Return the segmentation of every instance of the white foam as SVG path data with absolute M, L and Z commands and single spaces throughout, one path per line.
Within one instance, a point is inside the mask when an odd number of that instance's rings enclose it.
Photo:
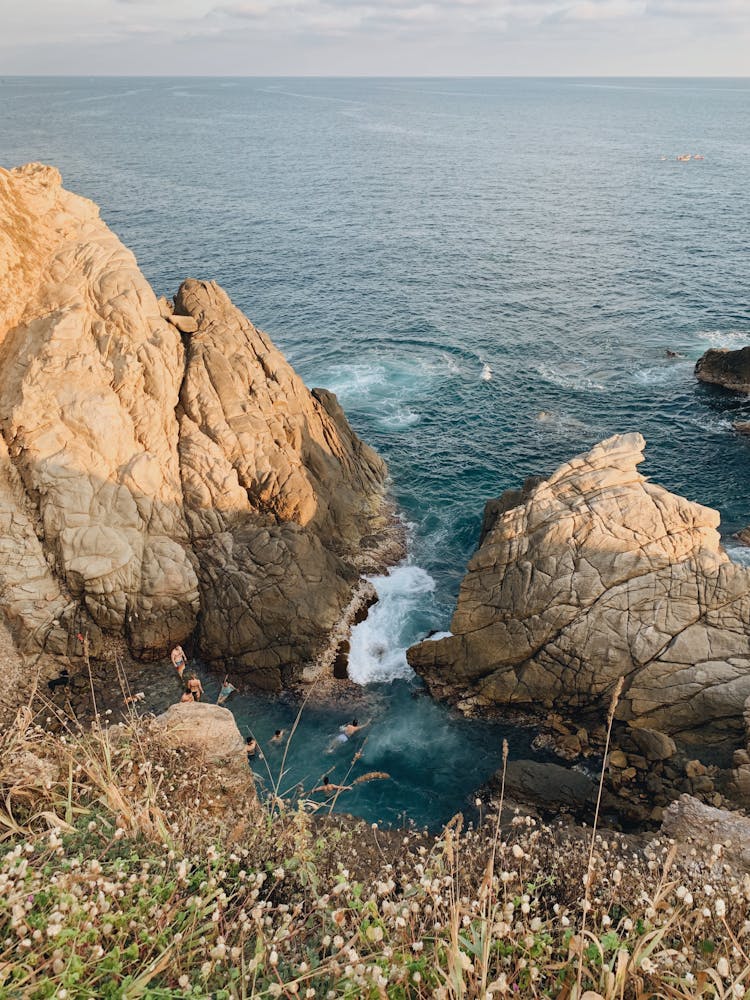
M 389 412 L 385 412 L 378 418 L 378 422 L 383 426 L 392 430 L 396 430 L 413 426 L 421 420 L 420 415 L 407 407 L 396 406 Z
M 709 331 L 702 331 L 697 334 L 699 340 L 706 341 L 715 347 L 735 349 L 747 346 L 750 342 L 750 330 L 713 330 Z
M 750 567 L 750 546 L 743 545 L 739 543 L 724 542 L 724 548 L 731 561 L 744 567 Z
M 664 385 L 675 379 L 675 364 L 666 364 L 643 369 L 634 373 L 633 378 L 634 382 L 645 385 Z M 689 362 L 691 368 L 693 363 Z
M 491 381 L 493 373 L 491 368 L 488 363 L 484 363 L 481 372 L 480 377 L 482 381 Z
M 579 369 L 569 374 L 553 366 L 542 363 L 535 366 L 537 373 L 546 381 L 565 389 L 598 392 L 606 392 L 606 387 L 602 384 L 582 375 Z
M 370 610 L 367 619 L 352 630 L 348 670 L 350 679 L 361 684 L 412 677 L 412 672 L 406 660 L 406 649 L 415 638 L 409 634 L 410 618 L 426 595 L 435 590 L 435 581 L 423 568 L 409 564 L 403 564 L 394 568 L 388 575 L 370 578 L 378 594 L 379 600 Z
M 439 640 L 452 637 L 453 633 L 449 631 L 442 632 L 437 632 L 433 634 L 426 637 L 425 641 L 439 641 Z

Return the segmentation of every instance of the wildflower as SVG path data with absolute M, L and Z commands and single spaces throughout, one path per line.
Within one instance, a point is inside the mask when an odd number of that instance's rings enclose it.
M 714 906 L 717 917 L 721 918 L 725 917 L 726 913 L 726 906 L 725 902 L 723 898 L 717 898 Z
M 179 977 L 178 981 L 178 985 L 183 989 L 187 989 L 189 985 L 190 981 L 188 976 L 183 974 Z
M 716 967 L 717 973 L 724 979 L 728 979 L 730 976 L 730 967 L 726 956 L 719 957 Z

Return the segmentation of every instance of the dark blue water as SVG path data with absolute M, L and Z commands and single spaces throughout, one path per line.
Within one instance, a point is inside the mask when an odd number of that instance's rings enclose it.
M 69 187 L 98 201 L 104 218 L 133 250 L 157 291 L 170 294 L 187 275 L 217 279 L 256 323 L 268 331 L 307 382 L 335 389 L 355 428 L 389 461 L 395 494 L 411 526 L 411 563 L 379 586 L 383 600 L 355 638 L 354 674 L 362 683 L 402 676 L 404 683 L 377 688 L 380 707 L 361 762 L 377 770 L 376 738 L 416 720 L 389 766 L 401 760 L 406 791 L 392 807 L 398 813 L 431 764 L 429 731 L 458 735 L 440 784 L 458 802 L 470 775 L 497 765 L 498 733 L 483 733 L 480 753 L 464 727 L 422 699 L 413 700 L 402 648 L 430 628 L 447 629 L 460 577 L 475 542 L 484 501 L 531 474 L 544 473 L 614 431 L 641 430 L 648 442 L 646 472 L 668 488 L 720 510 L 726 535 L 749 523 L 748 440 L 734 433 L 731 420 L 750 417 L 750 403 L 695 383 L 692 364 L 708 346 L 736 346 L 750 342 L 748 287 L 750 156 L 750 80 L 642 80 L 6 79 L 0 86 L 0 163 L 8 166 L 34 159 L 58 164 Z M 373 819 L 388 805 L 385 781 L 357 785 L 357 808 Z M 318 746 L 335 720 L 325 719 L 312 743 Z M 703 161 L 676 162 L 683 152 L 703 154 Z M 685 356 L 668 360 L 667 347 Z M 415 806 L 419 820 L 431 810 Z

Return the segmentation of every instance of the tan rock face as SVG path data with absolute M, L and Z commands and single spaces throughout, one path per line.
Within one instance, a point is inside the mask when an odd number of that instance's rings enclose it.
M 232 713 L 227 709 L 216 705 L 195 702 L 175 704 L 154 720 L 154 725 L 167 746 L 185 751 L 192 756 L 198 756 L 208 765 L 215 780 L 214 787 L 241 796 L 248 802 L 253 802 L 257 799 L 252 772 L 249 767 L 245 745 Z
M 334 398 L 321 390 L 310 393 L 264 334 L 256 330 L 215 284 L 187 281 L 174 304 L 155 296 L 130 253 L 100 219 L 95 205 L 62 189 L 58 171 L 38 164 L 0 173 L 0 277 L 4 289 L 0 313 L 0 601 L 19 643 L 33 649 L 47 642 L 69 652 L 69 634 L 86 631 L 95 647 L 101 630 L 125 636 L 137 657 L 158 656 L 193 633 L 201 612 L 201 650 L 206 657 L 257 670 L 257 678 L 277 687 L 285 670 L 296 671 L 321 650 L 348 601 L 361 567 L 376 561 L 388 522 L 383 496 L 384 464 L 352 432 Z
M 612 437 L 558 469 L 549 479 L 530 483 L 521 491 L 511 491 L 487 505 L 483 538 L 466 571 L 448 639 L 422 642 L 408 651 L 409 661 L 436 693 L 477 705 L 510 704 L 564 708 L 605 707 L 619 677 L 626 678 L 617 717 L 668 735 L 702 728 L 707 724 L 740 726 L 743 704 L 750 693 L 750 572 L 730 562 L 719 541 L 719 514 L 650 483 L 637 472 L 645 443 L 639 434 Z

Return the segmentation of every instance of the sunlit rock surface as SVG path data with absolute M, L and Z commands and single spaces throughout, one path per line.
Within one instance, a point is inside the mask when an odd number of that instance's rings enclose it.
M 136 657 L 157 657 L 196 631 L 204 657 L 229 663 L 270 687 L 278 687 L 325 649 L 363 570 L 382 566 L 389 538 L 389 511 L 384 499 L 385 465 L 352 431 L 334 397 L 321 389 L 309 392 L 268 338 L 249 322 L 216 284 L 186 280 L 173 303 L 156 297 L 131 254 L 101 220 L 95 204 L 64 190 L 57 169 L 34 164 L 0 173 L 0 485 L 0 603 L 19 649 L 73 656 L 82 654 L 81 634 L 96 654 L 103 634 L 123 637 Z
M 449 637 L 420 643 L 408 650 L 409 661 L 435 693 L 470 707 L 506 705 L 576 709 L 607 705 L 619 677 L 625 680 L 617 712 L 619 719 L 668 734 L 741 725 L 744 701 L 750 694 L 750 571 L 732 563 L 720 545 L 718 513 L 650 483 L 637 470 L 646 443 L 638 433 L 612 437 L 564 465 L 546 480 L 535 480 L 487 504 L 481 541 L 462 583 Z

